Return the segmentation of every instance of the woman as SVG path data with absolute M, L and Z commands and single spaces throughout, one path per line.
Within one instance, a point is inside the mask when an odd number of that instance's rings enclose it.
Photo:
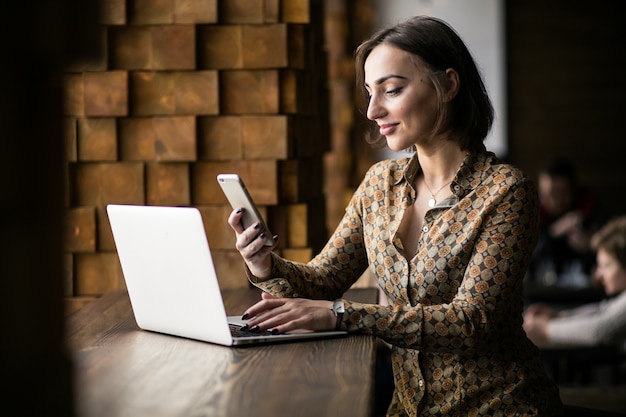
M 429 17 L 416 17 L 389 29 L 380 31 L 359 47 L 356 53 L 357 83 L 367 97 L 367 118 L 375 122 L 380 138 L 393 150 L 415 149 L 415 156 L 380 162 L 371 167 L 348 205 L 345 216 L 324 249 L 309 264 L 292 263 L 271 252 L 274 247 L 264 247 L 265 232 L 254 227 L 243 229 L 240 210 L 233 211 L 228 220 L 236 235 L 236 245 L 248 267 L 251 282 L 265 291 L 263 299 L 245 312 L 251 329 L 285 332 L 297 329 L 325 330 L 339 327 L 350 332 L 371 333 L 391 344 L 395 389 L 388 416 L 469 415 L 560 415 L 561 407 L 556 388 L 544 374 L 538 351 L 526 337 L 522 328 L 522 280 L 537 240 L 537 193 L 524 173 L 498 160 L 482 143 L 493 122 L 493 108 L 472 57 L 458 35 L 445 22 Z M 339 299 L 369 266 L 388 298 L 389 305 L 370 305 Z
M 626 348 L 626 216 L 612 220 L 592 237 L 591 246 L 596 253 L 597 266 L 595 272 L 595 278 L 602 286 L 608 298 L 600 302 L 587 304 L 573 309 L 557 311 L 544 304 L 533 304 L 528 307 L 524 315 L 524 327 L 529 337 L 539 346 L 555 346 L 584 347 L 606 345 L 613 345 L 623 349 Z

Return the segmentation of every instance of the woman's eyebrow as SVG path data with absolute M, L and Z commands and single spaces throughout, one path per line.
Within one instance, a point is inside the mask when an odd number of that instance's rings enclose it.
M 403 80 L 407 80 L 407 78 L 403 76 L 395 74 L 391 74 L 380 78 L 377 80 L 375 80 L 374 84 L 379 85 L 390 79 L 395 78 L 401 79 Z M 370 86 L 366 83 L 365 82 L 365 87 L 369 87 Z

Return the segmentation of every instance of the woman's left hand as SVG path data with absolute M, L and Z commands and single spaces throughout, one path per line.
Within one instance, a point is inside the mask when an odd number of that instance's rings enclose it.
M 257 331 L 270 330 L 279 333 L 284 333 L 298 330 L 321 331 L 336 329 L 336 317 L 331 309 L 333 302 L 324 300 L 313 300 L 298 298 L 282 298 L 273 296 L 263 291 L 261 301 L 248 308 L 242 317 L 246 320 L 250 330 Z

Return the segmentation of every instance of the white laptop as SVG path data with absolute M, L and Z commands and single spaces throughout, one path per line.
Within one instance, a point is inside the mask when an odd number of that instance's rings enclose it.
M 107 205 L 107 211 L 135 319 L 141 329 L 229 346 L 236 345 L 267 343 L 346 335 L 343 331 L 309 332 L 282 334 L 259 333 L 242 336 L 236 336 L 231 333 L 231 326 L 240 327 L 246 323 L 237 316 L 227 317 L 201 215 L 198 209 L 190 207 L 171 207 L 124 205 Z

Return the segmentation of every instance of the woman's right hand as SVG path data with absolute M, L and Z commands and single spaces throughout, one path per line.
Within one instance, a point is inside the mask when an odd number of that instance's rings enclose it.
M 261 229 L 262 226 L 258 223 L 250 226 L 246 229 L 243 227 L 242 220 L 244 209 L 240 208 L 232 211 L 228 219 L 228 223 L 235 232 L 236 238 L 235 247 L 240 253 L 250 271 L 255 277 L 262 278 L 268 278 L 271 274 L 271 258 L 270 254 L 277 246 L 277 236 L 274 237 L 275 243 L 271 246 L 266 246 L 265 242 L 270 237 L 266 235 L 267 231 Z

